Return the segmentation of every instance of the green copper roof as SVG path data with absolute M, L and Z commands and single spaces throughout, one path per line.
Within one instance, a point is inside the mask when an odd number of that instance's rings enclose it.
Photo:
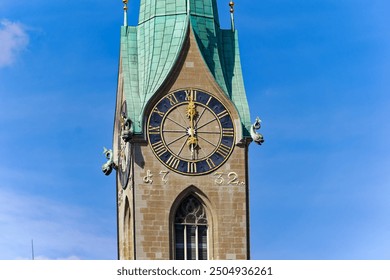
M 147 103 L 167 78 L 176 61 L 180 53 L 188 26 L 188 17 L 187 15 L 185 1 L 180 1 L 184 4 L 176 4 L 175 0 L 157 1 L 141 1 L 139 23 L 137 27 L 122 27 L 121 38 L 121 49 L 122 67 L 124 82 L 125 95 L 128 102 L 128 114 L 134 123 L 134 133 L 142 133 L 142 121 L 143 111 Z
M 199 48 L 205 61 L 220 87 L 231 99 L 239 112 L 244 129 L 244 136 L 249 136 L 248 129 L 250 125 L 249 112 L 242 76 L 238 44 L 237 33 L 230 30 L 220 30 L 216 2 L 216 0 L 141 0 L 140 7 L 139 22 L 137 27 L 122 27 L 121 34 L 121 54 L 125 96 L 128 101 L 128 115 L 134 121 L 134 133 L 142 133 L 143 126 L 142 122 L 144 110 L 148 102 L 168 78 L 179 56 L 190 25 L 194 32 Z

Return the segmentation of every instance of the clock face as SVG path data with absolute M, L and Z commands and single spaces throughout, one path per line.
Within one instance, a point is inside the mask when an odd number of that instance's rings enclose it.
M 167 167 L 176 172 L 187 175 L 200 175 L 208 173 L 220 167 L 229 157 L 234 147 L 234 142 L 235 132 L 233 122 L 230 113 L 220 100 L 211 94 L 200 90 L 190 89 L 186 89 L 169 93 L 159 100 L 150 113 L 147 126 L 147 133 L 150 146 L 153 152 L 160 161 Z
M 128 141 L 124 141 L 123 132 L 129 129 L 130 124 L 127 115 L 127 105 L 126 101 L 124 101 L 121 108 L 120 117 L 120 127 L 118 137 L 119 146 L 118 155 L 118 167 L 119 179 L 123 188 L 125 189 L 127 185 L 129 177 L 130 177 L 131 165 L 132 152 L 131 145 Z

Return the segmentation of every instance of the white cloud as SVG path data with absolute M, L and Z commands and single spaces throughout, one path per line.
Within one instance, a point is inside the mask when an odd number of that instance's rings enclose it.
M 34 239 L 35 259 L 114 259 L 116 256 L 115 248 L 116 246 L 115 235 L 107 231 L 107 226 L 112 226 L 110 221 L 104 221 L 108 217 L 91 212 L 88 208 L 67 204 L 57 200 L 50 199 L 41 195 L 28 194 L 16 189 L 13 190 L 0 183 L 0 230 L 2 238 L 0 240 L 0 259 L 27 259 L 31 258 L 31 240 Z
M 14 62 L 18 54 L 28 46 L 29 40 L 28 34 L 27 34 L 23 25 L 19 23 L 10 21 L 6 19 L 2 19 L 0 22 L 0 68 L 10 65 Z

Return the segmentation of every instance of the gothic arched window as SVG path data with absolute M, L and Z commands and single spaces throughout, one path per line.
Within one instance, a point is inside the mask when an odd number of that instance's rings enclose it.
M 177 209 L 175 217 L 175 260 L 208 260 L 208 223 L 205 208 L 195 196 L 189 194 L 181 203 Z

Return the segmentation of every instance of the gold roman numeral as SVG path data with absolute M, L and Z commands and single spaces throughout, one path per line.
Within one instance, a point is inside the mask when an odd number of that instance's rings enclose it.
M 222 137 L 234 137 L 234 129 L 232 128 L 222 128 Z
M 217 115 L 219 119 L 220 119 L 228 115 L 228 114 L 227 110 L 225 110 L 223 111 L 218 114 Z
M 213 97 L 211 95 L 205 105 L 208 106 L 211 101 Z
M 226 157 L 229 155 L 230 151 L 230 147 L 227 146 L 223 144 L 220 144 L 220 145 L 217 150 L 216 153 L 220 154 L 221 156 Z
M 160 134 L 160 126 L 155 127 L 150 125 L 149 126 L 149 134 Z
M 180 162 L 180 160 L 172 155 L 168 158 L 168 159 L 166 163 L 171 167 L 175 169 L 177 169 L 178 166 Z
M 197 97 L 197 92 L 198 91 L 194 90 L 190 89 L 192 90 L 185 90 L 186 97 L 185 98 L 186 101 L 196 101 Z
M 212 159 L 211 158 L 208 158 L 207 157 L 206 162 L 211 170 L 213 168 L 216 166 Z
M 162 117 L 163 117 L 165 113 L 160 111 L 159 111 L 157 107 L 156 106 L 153 110 L 153 113 L 156 113 Z
M 152 144 L 152 148 L 153 148 L 155 152 L 159 157 L 164 154 L 167 150 L 164 145 L 161 139 L 160 141 L 158 141 Z
M 188 162 L 187 171 L 187 173 L 196 173 L 197 171 L 196 163 L 194 162 Z
M 176 96 L 175 97 L 175 93 L 174 95 L 173 93 L 168 95 L 165 97 L 169 100 L 170 104 L 170 105 L 174 105 L 178 103 L 178 100 Z

